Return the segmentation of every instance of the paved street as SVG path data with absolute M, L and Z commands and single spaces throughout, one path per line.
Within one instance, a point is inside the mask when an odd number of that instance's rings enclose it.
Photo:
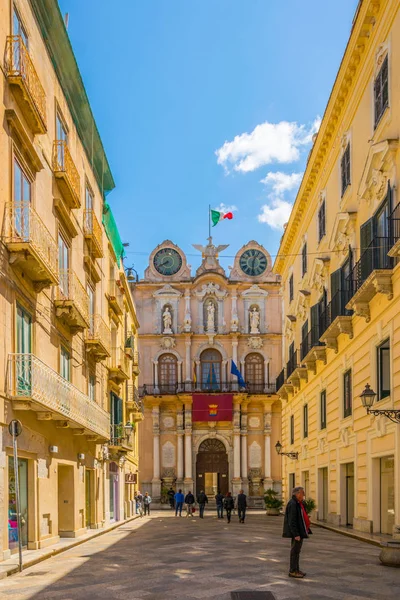
M 175 518 L 171 513 L 159 512 L 150 517 L 136 520 L 93 540 L 28 569 L 21 574 L 0 581 L 0 597 L 5 600 L 49 600 L 143 599 L 147 600 L 200 599 L 229 600 L 231 591 L 242 590 L 272 591 L 278 600 L 357 600 L 366 599 L 387 600 L 398 597 L 400 586 L 400 570 L 383 567 L 378 560 L 379 548 L 316 527 L 313 537 L 305 543 L 301 566 L 308 574 L 307 579 L 298 581 L 287 578 L 289 541 L 281 538 L 282 518 L 250 513 L 245 525 L 238 524 L 236 516 L 230 526 L 208 514 L 203 521 L 196 517 L 192 520 Z

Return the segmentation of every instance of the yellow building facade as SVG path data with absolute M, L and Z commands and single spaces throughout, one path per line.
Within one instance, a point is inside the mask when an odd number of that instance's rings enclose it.
M 113 189 L 114 183 L 56 0 L 35 1 L 0 0 L 0 47 L 5 58 L 0 77 L 0 197 L 1 247 L 0 270 L 0 560 L 8 558 L 17 548 L 15 477 L 8 423 L 17 418 L 23 426 L 18 441 L 23 548 L 36 549 L 51 545 L 61 537 L 77 537 L 90 528 L 97 528 L 132 515 L 138 468 L 138 446 L 137 425 L 142 417 L 136 382 L 138 371 L 137 335 L 138 322 L 121 258 L 123 247 L 109 206 L 104 201 L 104 193 Z
M 337 525 L 350 526 L 356 530 L 398 535 L 400 524 L 400 424 L 384 415 L 372 416 L 363 406 L 360 396 L 368 383 L 376 394 L 374 409 L 389 410 L 400 409 L 400 267 L 399 263 L 400 211 L 398 194 L 400 107 L 399 67 L 400 63 L 400 8 L 398 0 L 364 0 L 359 3 L 348 44 L 318 133 L 309 156 L 306 169 L 290 218 L 283 235 L 273 271 L 282 276 L 284 342 L 282 347 L 284 368 L 277 379 L 277 391 L 282 399 L 282 452 L 298 452 L 298 460 L 283 456 L 283 494 L 288 498 L 294 485 L 304 485 L 307 496 L 316 499 L 318 518 Z

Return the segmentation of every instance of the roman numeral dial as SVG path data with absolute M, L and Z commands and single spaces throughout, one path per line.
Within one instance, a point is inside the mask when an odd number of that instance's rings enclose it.
M 257 249 L 249 249 L 244 252 L 241 256 L 239 260 L 240 267 L 245 274 L 252 277 L 259 276 L 266 270 L 268 263 L 267 258 L 264 253 Z

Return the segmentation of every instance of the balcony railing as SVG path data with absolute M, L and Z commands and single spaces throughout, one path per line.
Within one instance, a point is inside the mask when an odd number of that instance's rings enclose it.
M 254 383 L 256 384 L 247 383 L 246 387 L 242 387 L 236 382 L 218 382 L 210 383 L 188 382 L 187 381 L 180 383 L 174 383 L 154 385 L 155 384 L 145 384 L 139 388 L 139 394 L 141 397 L 149 395 L 171 395 L 197 392 L 210 393 L 218 393 L 225 392 L 245 394 L 272 394 L 276 393 L 276 388 L 275 383 Z
M 17 35 L 7 37 L 5 56 L 5 68 L 8 81 L 12 84 L 18 86 L 20 93 L 17 99 L 31 126 L 34 133 L 45 133 L 47 129 L 46 122 L 46 95 L 30 56 L 21 36 Z
M 363 253 L 358 261 L 355 265 L 348 279 L 348 286 L 351 291 L 351 297 L 358 291 L 374 270 L 388 270 L 393 268 L 399 259 L 388 256 L 388 252 L 392 248 L 394 241 L 392 237 L 375 237 Z
M 84 234 L 87 241 L 89 245 L 91 253 L 94 258 L 99 258 L 103 257 L 103 242 L 102 229 L 98 220 L 93 210 L 84 210 Z
M 70 153 L 66 140 L 55 140 L 53 146 L 53 156 L 52 161 L 53 171 L 57 179 L 67 202 L 71 208 L 79 208 L 81 204 L 80 199 L 80 176 Z
M 10 252 L 20 254 L 29 277 L 35 282 L 42 283 L 43 287 L 54 284 L 59 282 L 58 263 L 58 249 L 55 241 L 39 216 L 28 201 L 26 202 L 12 202 L 6 203 L 4 225 L 4 240 Z M 19 257 L 15 256 L 13 262 L 17 262 Z
M 128 434 L 123 423 L 118 424 L 110 424 L 110 439 L 109 446 L 119 447 L 123 448 L 128 449 L 132 447 L 132 435 Z
M 113 380 L 119 384 L 119 383 L 130 378 L 130 369 L 131 361 L 123 347 L 113 347 L 112 349 L 110 362 L 109 369 L 109 378 Z
M 286 379 L 285 374 L 285 369 L 281 369 L 283 370 L 281 371 L 276 379 L 276 390 L 278 391 L 284 384 Z
M 58 316 L 65 318 L 71 327 L 76 327 L 80 329 L 88 328 L 90 324 L 89 305 L 89 297 L 84 287 L 75 273 L 70 269 L 65 270 L 60 270 L 60 282 L 57 290 L 55 302 Z
M 124 308 L 123 294 L 117 280 L 111 279 L 109 282 L 109 290 L 107 295 L 110 306 L 114 311 L 119 316 L 123 314 Z
M 89 327 L 86 332 L 86 345 L 89 352 L 92 348 L 94 354 L 101 355 L 102 359 L 110 355 L 111 351 L 111 333 L 110 329 L 100 315 L 96 314 L 97 315 L 90 315 L 90 322 Z
M 34 403 L 33 410 L 41 411 L 45 410 L 54 413 L 55 417 L 60 417 L 81 428 L 87 429 L 89 433 L 93 433 L 105 439 L 109 438 L 110 415 L 97 404 L 60 375 L 32 354 L 10 354 L 8 360 L 7 394 L 10 399 L 21 402 L 26 401 Z
M 129 383 L 128 388 L 128 397 L 127 395 L 128 403 L 138 412 L 144 412 L 144 406 L 139 394 L 139 389 L 134 385 Z
M 293 355 L 290 356 L 286 366 L 286 369 L 287 379 L 291 376 L 295 369 L 299 367 L 299 353 L 297 349 L 296 351 L 294 351 Z
M 300 361 L 303 361 L 312 348 L 319 346 L 324 346 L 324 344 L 319 341 L 320 333 L 320 326 L 313 326 L 305 338 L 304 337 L 300 346 Z
M 389 255 L 395 257 L 400 256 L 400 202 L 394 209 L 389 218 L 389 225 L 392 238 L 392 247 L 389 251 Z
M 354 312 L 345 308 L 352 295 L 351 289 L 346 289 L 344 290 L 340 290 L 335 294 L 327 305 L 325 311 L 321 314 L 319 332 L 319 337 L 321 337 L 334 321 L 337 317 L 344 316 L 351 316 Z

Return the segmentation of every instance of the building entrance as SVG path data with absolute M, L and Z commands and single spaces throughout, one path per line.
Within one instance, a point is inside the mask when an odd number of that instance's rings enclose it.
M 219 489 L 223 495 L 229 491 L 229 473 L 228 456 L 224 445 L 220 440 L 214 439 L 207 439 L 201 443 L 197 456 L 196 467 L 196 491 L 197 495 L 202 489 L 212 500 Z

